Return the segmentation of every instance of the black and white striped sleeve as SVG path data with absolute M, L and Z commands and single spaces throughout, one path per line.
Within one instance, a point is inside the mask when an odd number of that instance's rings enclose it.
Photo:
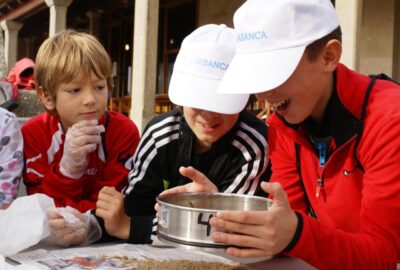
M 155 212 L 154 208 L 155 200 L 159 193 L 164 190 L 164 186 L 163 181 L 165 177 L 164 173 L 165 169 L 164 159 L 161 155 L 163 146 L 164 148 L 170 143 L 179 138 L 179 117 L 175 116 L 170 116 L 157 122 L 149 124 L 148 128 L 145 130 L 133 159 L 133 168 L 128 176 L 129 184 L 124 190 L 125 199 L 124 201 L 126 214 L 131 217 L 131 230 L 128 242 L 135 243 L 147 243 L 151 242 L 150 240 Z
M 236 164 L 233 180 L 229 186 L 222 192 L 227 193 L 233 193 L 255 195 L 259 195 L 260 185 L 261 181 L 265 181 L 269 180 L 269 174 L 267 171 L 269 161 L 268 154 L 268 145 L 266 137 L 267 131 L 267 127 L 262 123 L 258 123 L 258 125 L 251 125 L 243 121 L 239 123 L 239 128 L 234 137 L 232 143 L 240 152 L 243 158 L 240 164 Z

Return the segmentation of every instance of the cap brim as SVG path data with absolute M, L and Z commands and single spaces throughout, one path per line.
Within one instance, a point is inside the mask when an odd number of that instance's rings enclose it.
M 236 53 L 219 86 L 218 93 L 233 94 L 254 93 L 258 93 L 274 89 L 284 83 L 289 78 L 296 68 L 304 52 L 306 46 L 297 47 L 277 50 L 253 53 Z
M 225 114 L 236 114 L 243 110 L 247 103 L 249 96 L 248 94 L 233 95 L 231 94 L 218 94 L 217 91 L 220 81 L 219 79 L 212 79 L 195 76 L 188 73 L 181 72 L 175 70 L 171 79 L 169 87 L 169 97 L 172 102 L 177 105 L 194 108 L 220 113 Z

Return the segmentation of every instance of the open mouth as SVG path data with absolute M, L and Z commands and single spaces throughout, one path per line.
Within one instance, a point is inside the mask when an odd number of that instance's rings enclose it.
M 217 126 L 217 124 L 210 124 L 212 125 L 208 124 L 202 124 L 203 127 L 209 128 L 213 128 Z
M 270 102 L 270 104 L 273 110 L 276 111 L 283 111 L 287 108 L 290 103 L 289 99 L 285 99 L 287 100 L 283 100 L 278 102 Z

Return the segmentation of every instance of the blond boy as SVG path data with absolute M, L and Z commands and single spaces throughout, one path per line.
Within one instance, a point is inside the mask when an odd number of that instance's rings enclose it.
M 86 33 L 67 30 L 47 39 L 40 47 L 36 58 L 35 79 L 39 98 L 47 112 L 35 117 L 26 123 L 22 128 L 25 146 L 24 153 L 26 164 L 24 172 L 24 179 L 28 194 L 44 193 L 53 198 L 57 207 L 71 206 L 82 212 L 95 208 L 99 190 L 104 186 L 113 186 L 120 190 L 127 184 L 127 175 L 130 169 L 130 160 L 137 146 L 139 139 L 139 134 L 136 126 L 131 120 L 118 113 L 106 111 L 107 100 L 112 87 L 111 61 L 106 51 L 96 38 Z

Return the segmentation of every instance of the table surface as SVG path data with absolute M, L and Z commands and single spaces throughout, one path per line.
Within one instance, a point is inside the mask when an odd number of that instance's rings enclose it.
M 293 269 L 300 270 L 310 270 L 315 268 L 303 261 L 299 259 L 291 257 L 279 256 L 281 257 L 275 257 L 269 260 L 259 262 L 255 263 L 245 264 L 252 269 L 256 270 L 260 269 L 277 270 L 284 269 L 289 270 Z M 41 248 L 50 250 L 59 249 L 52 245 L 44 243 L 39 244 L 34 246 L 23 251 L 23 252 L 30 251 Z M 6 259 L 6 263 L 10 265 L 16 265 L 18 264 L 8 259 Z M 110 243 L 106 244 L 97 244 L 91 246 L 111 245 Z M 185 250 L 184 250 L 186 252 L 190 252 Z M 120 244 L 121 242 L 117 243 Z
M 290 270 L 294 269 L 299 270 L 307 270 L 316 269 L 307 263 L 299 259 L 291 257 L 285 257 L 281 256 L 283 257 L 275 257 L 269 260 L 251 264 L 247 265 L 253 269 L 262 270 L 266 269 L 271 270 L 279 270 L 281 269 Z

